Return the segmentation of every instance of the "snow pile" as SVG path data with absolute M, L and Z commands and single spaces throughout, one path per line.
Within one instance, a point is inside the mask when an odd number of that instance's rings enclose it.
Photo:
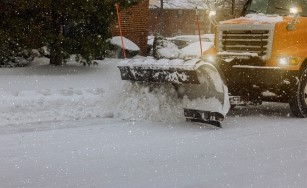
M 159 59 L 165 58 L 170 59 L 174 59 L 178 58 L 183 59 L 187 59 L 200 58 L 201 56 L 201 51 L 199 39 L 199 36 L 195 35 L 180 35 L 182 36 L 177 36 L 172 38 L 166 39 L 162 37 L 157 37 L 156 40 L 156 55 L 155 57 Z M 202 41 L 202 52 L 207 50 L 215 45 L 211 41 L 214 36 L 207 34 L 209 35 L 203 35 L 201 39 Z M 179 49 L 181 48 L 175 44 L 177 42 L 185 44 L 183 48 Z
M 125 49 L 129 51 L 139 51 L 140 49 L 137 45 L 130 40 L 124 37 L 123 36 L 123 41 Z M 122 41 L 120 36 L 115 36 L 117 37 L 112 37 L 111 41 L 110 39 L 111 44 L 121 47 L 122 47 Z
M 36 58 L 32 65 L 28 67 L 8 69 L 10 68 L 1 68 L 0 71 L 0 126 L 7 125 L 14 125 L 38 122 L 48 122 L 89 118 L 106 117 L 113 117 L 113 106 L 116 102 L 118 95 L 121 91 L 123 83 L 120 78 L 116 65 L 119 60 L 109 59 L 97 62 L 101 63 L 97 66 L 85 67 L 73 61 L 69 61 L 64 67 L 52 67 L 48 65 L 49 59 L 45 58 Z
M 158 59 L 159 58 L 175 59 L 180 57 L 181 52 L 176 45 L 171 42 L 167 40 L 162 40 L 164 39 L 157 41 L 158 45 L 157 43 L 156 55 Z
M 68 88 L 66 89 L 55 90 L 47 89 L 26 91 L 8 92 L 0 92 L 1 99 L 0 100 L 0 125 L 13 124 L 20 124 L 38 122 L 56 121 L 69 120 L 73 119 L 73 120 L 97 117 L 113 117 L 112 113 L 103 108 L 105 102 L 103 98 L 105 94 L 105 90 L 101 88 L 91 89 L 80 89 Z
M 200 58 L 201 56 L 200 42 L 195 42 L 181 49 L 182 53 L 181 54 L 181 58 L 185 59 L 192 58 Z M 212 47 L 213 47 L 213 43 L 211 42 L 202 42 L 202 51 L 205 51 Z
M 212 42 L 214 42 L 215 36 L 215 34 L 204 34 L 201 36 L 204 40 L 206 38 L 210 40 Z
M 154 40 L 155 37 L 153 36 L 148 36 L 147 41 L 147 45 L 152 46 L 153 46 Z

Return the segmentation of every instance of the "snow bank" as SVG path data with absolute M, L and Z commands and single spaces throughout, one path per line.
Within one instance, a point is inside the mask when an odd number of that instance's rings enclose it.
M 0 68 L 0 126 L 9 125 L 15 125 L 38 122 L 46 122 L 101 117 L 113 117 L 113 106 L 116 102 L 118 95 L 121 91 L 123 83 L 120 79 L 120 76 L 116 67 L 118 60 L 112 59 L 108 59 L 104 61 L 100 61 L 98 66 L 85 67 L 73 61 L 69 61 L 66 66 L 58 67 L 52 67 L 48 65 L 49 59 L 45 58 L 37 58 L 30 67 L 16 68 L 11 69 L 7 68 Z
M 29 67 L 9 69 L 7 68 L 0 69 L 0 126 L 20 126 L 28 123 L 43 122 L 50 122 L 68 120 L 74 120 L 90 118 L 114 118 L 129 120 L 147 120 L 152 121 L 175 122 L 185 121 L 182 108 L 186 108 L 189 105 L 199 106 L 201 100 L 207 110 L 218 108 L 217 104 L 214 99 L 209 99 L 190 101 L 188 98 L 178 99 L 177 93 L 171 84 L 166 84 L 162 86 L 153 87 L 149 85 L 141 87 L 139 84 L 121 80 L 119 69 L 116 67 L 120 64 L 120 60 L 114 59 L 107 59 L 103 61 L 98 61 L 98 66 L 84 67 L 71 60 L 64 67 L 49 67 L 47 58 L 39 58 Z
M 112 113 L 101 107 L 104 106 L 104 102 L 103 97 L 105 97 L 105 91 L 103 88 L 89 89 L 80 89 L 68 88 L 66 89 L 47 89 L 26 91 L 8 92 L 0 92 L 1 99 L 0 100 L 0 125 L 13 124 L 20 124 L 37 122 L 56 121 L 69 120 L 73 119 L 73 120 L 97 117 L 113 117 Z

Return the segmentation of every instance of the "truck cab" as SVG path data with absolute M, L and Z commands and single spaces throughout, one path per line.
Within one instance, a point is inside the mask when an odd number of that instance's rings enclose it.
M 204 58 L 213 60 L 216 62 L 224 76 L 231 95 L 239 96 L 243 99 L 257 103 L 265 101 L 288 102 L 292 111 L 295 116 L 304 118 L 307 117 L 307 2 L 303 0 L 292 1 L 284 0 L 250 0 L 246 2 L 243 10 L 242 17 L 221 22 L 217 25 L 216 32 L 215 46 L 204 53 Z

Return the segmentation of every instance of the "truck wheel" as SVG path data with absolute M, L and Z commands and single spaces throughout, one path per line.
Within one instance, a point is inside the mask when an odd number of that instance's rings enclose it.
M 299 81 L 299 83 L 295 85 L 292 91 L 293 92 L 290 92 L 289 102 L 292 112 L 296 117 L 303 118 L 307 118 L 307 69 L 305 69 L 300 76 Z

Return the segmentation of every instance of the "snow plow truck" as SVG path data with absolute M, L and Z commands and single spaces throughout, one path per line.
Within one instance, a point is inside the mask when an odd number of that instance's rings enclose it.
M 205 100 L 212 97 L 218 100 L 222 108 L 209 110 L 203 105 L 184 108 L 184 114 L 187 120 L 205 122 L 220 126 L 220 123 L 224 118 L 230 107 L 238 105 L 251 103 L 255 105 L 260 104 L 264 101 L 289 103 L 291 111 L 297 118 L 307 118 L 307 0 L 248 0 L 243 8 L 242 17 L 217 23 L 214 18 L 209 19 L 216 24 L 215 41 L 213 47 L 203 52 L 201 59 L 167 59 L 137 59 L 125 60 L 119 67 L 122 79 L 142 83 L 146 82 L 159 83 L 154 86 L 159 88 L 159 84 L 171 83 L 178 92 L 178 97 L 186 96 L 192 99 L 199 98 Z

